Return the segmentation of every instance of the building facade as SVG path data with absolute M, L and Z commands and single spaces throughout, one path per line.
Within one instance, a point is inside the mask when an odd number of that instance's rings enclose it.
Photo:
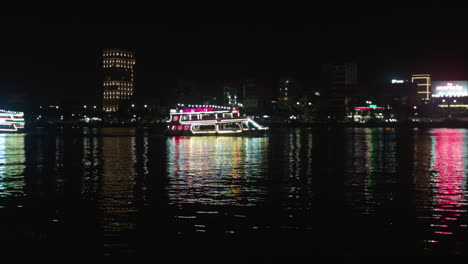
M 358 96 L 362 96 L 367 93 L 366 89 L 358 84 L 358 67 L 356 63 L 352 62 L 345 62 L 341 63 L 332 63 L 323 65 L 323 71 L 325 79 L 324 86 L 319 92 L 322 98 L 322 103 L 324 103 L 322 117 L 324 113 L 328 120 L 333 120 L 337 121 L 346 119 L 346 112 L 349 107 L 352 109 L 353 102 Z
M 358 82 L 358 78 L 357 65 L 356 63 L 346 62 L 348 63 L 332 64 L 325 64 L 322 69 L 329 74 L 330 81 L 332 85 L 356 85 Z
M 280 77 L 279 82 L 277 94 L 277 101 L 280 103 L 295 103 L 298 99 L 298 98 L 301 94 L 303 92 L 302 85 L 295 79 L 287 77 Z
M 237 106 L 238 104 L 238 89 L 235 87 L 226 85 L 226 86 L 223 87 L 223 105 L 226 106 Z
M 129 104 L 133 97 L 135 88 L 134 79 L 135 53 L 131 51 L 119 49 L 105 49 L 103 52 L 103 71 L 104 75 L 103 86 L 103 110 L 107 112 L 115 112 Z
M 417 84 L 418 88 L 418 95 L 421 101 L 422 100 L 430 100 L 431 98 L 431 93 L 430 89 L 431 85 L 431 79 L 430 74 L 413 74 L 412 77 L 412 82 Z

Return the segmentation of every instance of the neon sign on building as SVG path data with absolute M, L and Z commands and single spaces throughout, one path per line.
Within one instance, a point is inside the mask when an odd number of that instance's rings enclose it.
M 434 81 L 432 84 L 432 91 L 433 97 L 455 97 L 468 96 L 468 81 Z

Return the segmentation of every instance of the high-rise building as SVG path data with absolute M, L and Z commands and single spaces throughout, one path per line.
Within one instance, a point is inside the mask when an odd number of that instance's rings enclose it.
M 430 95 L 431 79 L 430 74 L 413 74 L 412 77 L 412 82 L 417 84 L 418 90 L 418 95 L 421 99 L 422 100 L 430 100 Z
M 340 64 L 325 64 L 323 68 L 325 72 L 329 73 L 330 81 L 332 85 L 355 85 L 358 83 L 357 64 L 353 63 L 342 63 Z
M 319 88 L 319 94 L 325 104 L 324 108 L 328 119 L 337 120 L 343 120 L 346 116 L 346 110 L 356 97 L 365 93 L 364 88 L 358 84 L 358 71 L 357 64 L 352 62 L 346 62 L 344 63 L 332 63 L 323 65 L 324 79 L 324 83 L 323 88 Z
M 105 49 L 103 52 L 103 71 L 104 75 L 103 86 L 103 110 L 107 112 L 114 112 L 125 106 L 133 98 L 134 92 L 134 78 L 135 56 L 134 52 L 120 49 Z
M 295 102 L 300 94 L 301 93 L 301 89 L 300 85 L 297 80 L 291 78 L 283 77 L 279 79 L 278 92 L 277 90 L 278 99 L 277 97 L 278 102 Z
M 237 106 L 238 104 L 238 89 L 235 87 L 229 85 L 225 85 L 223 88 L 223 105 L 228 106 Z

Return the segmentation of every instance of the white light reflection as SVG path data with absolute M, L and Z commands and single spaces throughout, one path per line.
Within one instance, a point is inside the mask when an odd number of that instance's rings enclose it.
M 102 129 L 102 166 L 103 170 L 100 185 L 101 190 L 99 202 L 99 208 L 102 212 L 101 222 L 105 238 L 110 238 L 110 241 L 105 241 L 105 249 L 111 249 L 117 247 L 126 247 L 127 245 L 116 244 L 112 237 L 118 235 L 123 236 L 135 230 L 136 226 L 136 194 L 137 190 L 136 186 L 135 153 L 135 131 L 124 128 L 113 128 L 111 129 Z
M 0 134 L 0 197 L 12 197 L 24 195 L 24 189 L 25 183 L 24 179 L 25 159 L 24 141 L 25 134 Z

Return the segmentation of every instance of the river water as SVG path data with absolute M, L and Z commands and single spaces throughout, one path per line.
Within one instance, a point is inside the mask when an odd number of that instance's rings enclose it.
M 268 137 L 166 137 L 143 129 L 125 128 L 78 128 L 74 129 L 36 130 L 23 134 L 0 134 L 0 252 L 13 254 L 30 253 L 46 255 L 126 256 L 257 255 L 461 255 L 468 254 L 467 203 L 468 129 L 331 128 L 327 129 L 285 128 L 272 129 Z

